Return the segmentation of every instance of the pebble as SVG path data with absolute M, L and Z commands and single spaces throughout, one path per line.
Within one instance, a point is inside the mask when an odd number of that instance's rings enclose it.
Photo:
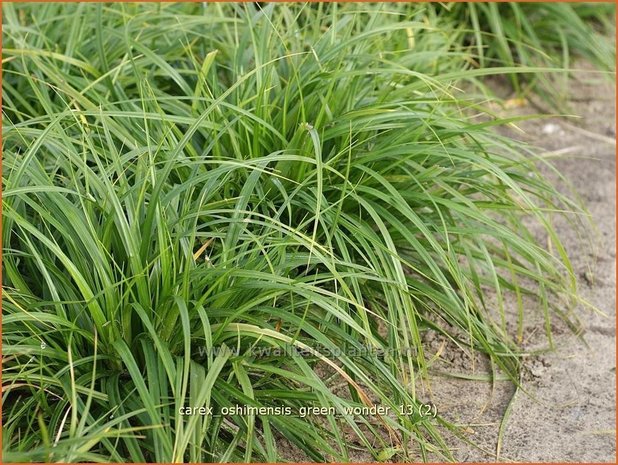
M 542 133 L 545 134 L 550 135 L 556 133 L 561 129 L 559 125 L 558 124 L 550 123 L 546 123 L 542 128 Z

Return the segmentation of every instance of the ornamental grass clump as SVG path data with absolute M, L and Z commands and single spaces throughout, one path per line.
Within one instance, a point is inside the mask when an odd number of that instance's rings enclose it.
M 538 96 L 554 108 L 564 108 L 569 95 L 569 79 L 571 75 L 587 78 L 592 74 L 600 74 L 614 80 L 616 58 L 615 41 L 615 25 L 616 7 L 612 2 L 596 4 L 583 2 L 574 3 L 548 2 L 531 4 L 516 2 L 492 3 L 461 2 L 448 4 L 440 4 L 433 7 L 433 15 L 451 24 L 459 43 L 466 45 L 475 51 L 473 59 L 479 68 L 496 66 L 503 67 L 537 67 L 537 71 L 533 73 L 505 72 L 514 91 L 521 96 Z M 585 61 L 591 64 L 585 71 L 580 68 Z
M 400 408 L 422 403 L 416 391 L 429 367 L 420 337 L 431 328 L 464 349 L 484 353 L 500 371 L 517 380 L 526 298 L 537 299 L 549 333 L 554 316 L 570 319 L 564 306 L 575 298 L 575 281 L 570 263 L 550 220 L 550 213 L 574 209 L 538 172 L 535 153 L 490 129 L 501 121 L 484 118 L 474 96 L 460 92 L 456 84 L 470 75 L 470 51 L 448 40 L 448 32 L 419 19 L 423 5 L 376 5 L 128 4 L 3 4 L 3 443 L 5 460 L 150 462 L 279 461 L 291 445 L 309 459 L 347 461 L 360 449 L 376 459 L 422 460 L 452 458 L 438 430 L 451 424 Z M 513 332 L 505 325 L 506 298 L 516 299 L 519 325 Z M 225 415 L 215 413 L 238 406 L 274 408 L 292 414 L 262 415 L 248 409 Z M 353 415 L 354 408 L 391 407 L 390 415 Z M 329 409 L 324 416 L 294 414 L 311 406 Z M 542 229 L 542 241 L 531 229 L 532 222 Z

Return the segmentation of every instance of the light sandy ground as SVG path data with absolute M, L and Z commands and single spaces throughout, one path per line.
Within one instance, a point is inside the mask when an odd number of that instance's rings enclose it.
M 517 123 L 524 132 L 507 131 L 512 135 L 551 152 L 563 153 L 554 163 L 576 189 L 599 230 L 586 238 L 594 241 L 595 251 L 564 222 L 558 226 L 578 276 L 582 297 L 607 315 L 603 316 L 579 306 L 577 313 L 586 329 L 584 336 L 588 348 L 558 321 L 552 326 L 557 350 L 529 357 L 522 387 L 527 393 L 520 391 L 515 395 L 505 427 L 499 461 L 566 462 L 615 462 L 616 454 L 616 267 L 615 92 L 610 83 L 597 79 L 585 82 L 573 82 L 571 110 L 582 118 L 555 118 Z M 466 437 L 481 448 L 471 447 L 452 437 L 450 442 L 459 461 L 495 461 L 499 426 L 507 407 L 514 394 L 514 388 L 510 382 L 497 382 L 493 391 L 487 382 L 456 380 L 440 377 L 432 380 L 432 396 L 442 414 L 450 420 L 467 427 Z M 527 338 L 525 345 L 532 352 L 546 346 L 542 332 L 542 322 L 532 318 L 526 322 Z M 529 107 L 508 110 L 508 114 L 538 113 L 537 109 Z M 458 355 L 446 352 L 445 358 L 457 365 Z M 471 366 L 459 356 L 460 365 Z M 487 368 L 481 365 L 479 373 Z

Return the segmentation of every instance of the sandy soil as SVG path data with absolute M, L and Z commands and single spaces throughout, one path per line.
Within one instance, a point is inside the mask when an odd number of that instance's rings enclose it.
M 551 462 L 616 462 L 616 261 L 615 90 L 610 83 L 597 79 L 585 82 L 577 80 L 572 83 L 571 111 L 581 118 L 552 118 L 518 123 L 519 130 L 506 130 L 509 134 L 552 153 L 560 154 L 553 163 L 575 188 L 591 215 L 598 230 L 583 240 L 566 222 L 558 223 L 558 229 L 573 262 L 582 297 L 604 314 L 580 306 L 575 310 L 585 329 L 584 338 L 587 346 L 558 321 L 553 324 L 555 351 L 542 351 L 547 345 L 540 321 L 533 318 L 526 321 L 525 346 L 530 352 L 544 352 L 527 358 L 522 388 L 515 393 L 515 389 L 509 381 L 496 382 L 493 391 L 490 383 L 439 377 L 433 377 L 431 385 L 431 397 L 444 417 L 464 427 L 466 439 L 475 442 L 476 448 L 454 437 L 449 440 L 458 461 L 496 461 L 500 424 L 510 402 L 510 412 L 505 423 L 498 461 Z M 471 363 L 462 356 L 448 351 L 443 355 L 455 372 L 470 369 Z M 538 108 L 526 105 L 503 113 L 516 114 L 538 113 Z M 482 363 L 476 367 L 480 374 L 487 370 Z M 570 187 L 553 176 L 565 191 Z

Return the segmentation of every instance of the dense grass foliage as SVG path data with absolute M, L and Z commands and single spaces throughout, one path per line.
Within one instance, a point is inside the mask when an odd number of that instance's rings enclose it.
M 490 130 L 497 122 L 484 116 L 473 95 L 460 93 L 457 84 L 487 72 L 473 69 L 475 48 L 457 41 L 425 5 L 384 5 L 122 4 L 4 4 L 3 9 L 3 445 L 5 461 L 277 461 L 293 446 L 314 460 L 348 460 L 355 450 L 369 451 L 375 459 L 419 460 L 451 457 L 437 430 L 445 421 L 396 412 L 399 405 L 419 405 L 416 389 L 429 368 L 420 338 L 431 327 L 466 350 L 487 353 L 495 366 L 516 380 L 519 366 L 517 342 L 523 337 L 524 298 L 537 298 L 548 332 L 554 315 L 570 318 L 565 311 L 576 292 L 570 263 L 550 221 L 552 214 L 575 208 L 537 173 L 535 153 Z M 180 408 L 237 406 L 333 406 L 338 414 L 321 417 L 246 415 L 211 416 L 181 415 Z M 392 406 L 394 413 L 380 417 L 344 415 L 346 406 Z M 518 327 L 506 328 L 506 298 L 517 301 Z M 542 230 L 541 240 L 531 230 L 532 223 Z
M 497 66 L 526 66 L 556 68 L 564 70 L 561 75 L 543 72 L 521 74 L 511 73 L 509 77 L 514 90 L 523 96 L 533 92 L 555 107 L 564 106 L 568 94 L 569 71 L 578 66 L 572 60 L 583 57 L 595 66 L 598 71 L 615 72 L 615 4 L 611 3 L 529 3 L 506 2 L 502 3 L 460 3 L 435 6 L 436 14 L 452 21 L 453 27 L 461 32 L 459 39 L 463 44 L 468 44 L 476 50 L 475 59 L 480 67 Z

